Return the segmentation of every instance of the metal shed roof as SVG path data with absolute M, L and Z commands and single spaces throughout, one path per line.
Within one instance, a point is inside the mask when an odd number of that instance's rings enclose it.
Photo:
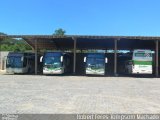
M 1 39 L 6 38 L 22 38 L 30 45 L 34 48 L 35 48 L 35 40 L 37 40 L 37 48 L 42 49 L 73 49 L 74 41 L 73 39 L 77 39 L 77 49 L 113 49 L 114 47 L 114 40 L 118 40 L 118 49 L 136 49 L 140 48 L 147 49 L 154 49 L 155 47 L 154 39 L 155 40 L 160 40 L 160 37 L 154 36 L 98 36 L 80 35 L 68 35 L 62 36 L 44 35 L 7 35 L 5 35 L 0 36 Z

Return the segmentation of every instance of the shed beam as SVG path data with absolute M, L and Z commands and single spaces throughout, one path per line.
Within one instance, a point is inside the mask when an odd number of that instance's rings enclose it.
M 38 63 L 37 65 L 38 58 L 38 54 L 37 56 L 38 53 L 37 48 L 38 48 L 37 43 L 37 39 L 35 39 L 35 51 L 34 49 L 35 53 L 35 74 L 36 76 L 38 72 L 37 71 L 37 67 Z
M 159 71 L 158 66 L 159 68 L 159 61 L 158 63 L 159 59 L 159 42 L 160 41 L 156 40 L 156 62 L 155 73 L 157 78 L 159 75 Z
M 76 74 L 76 56 L 77 44 L 77 39 L 73 37 L 72 38 L 74 42 L 74 47 L 73 52 L 74 56 L 73 61 L 73 74 Z
M 26 40 L 28 39 L 22 38 L 25 42 L 25 43 L 31 47 L 32 49 L 33 51 L 34 49 L 34 45 L 33 45 L 28 41 Z
M 114 76 L 118 76 L 117 71 L 117 47 L 118 39 L 115 39 L 114 42 Z

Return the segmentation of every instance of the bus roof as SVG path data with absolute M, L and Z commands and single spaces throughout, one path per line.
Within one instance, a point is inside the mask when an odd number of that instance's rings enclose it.
M 87 53 L 87 56 L 90 57 L 105 57 L 105 53 Z
M 147 49 L 136 49 L 132 52 L 153 52 L 151 50 Z
M 45 56 L 59 56 L 63 54 L 63 52 L 45 52 Z
M 18 56 L 16 57 L 20 56 L 23 56 L 34 55 L 34 53 L 30 53 L 22 52 L 9 52 L 8 56 Z

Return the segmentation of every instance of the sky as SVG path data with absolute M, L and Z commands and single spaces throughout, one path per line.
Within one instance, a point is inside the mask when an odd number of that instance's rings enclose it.
M 108 35 L 110 36 L 115 35 L 120 36 L 118 35 L 129 36 L 160 36 L 160 0 L 0 0 L 0 31 L 10 35 L 49 35 L 53 34 L 56 29 L 61 28 L 65 30 L 67 35 Z

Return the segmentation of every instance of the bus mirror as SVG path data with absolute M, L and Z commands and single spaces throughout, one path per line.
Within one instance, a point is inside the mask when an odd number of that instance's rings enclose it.
M 21 61 L 25 60 L 24 59 L 24 57 L 21 57 Z
M 105 58 L 105 63 L 108 63 L 108 58 Z
M 84 57 L 84 62 L 86 62 L 86 57 Z
M 43 60 L 43 56 L 40 57 L 40 62 L 44 61 Z
M 62 55 L 60 59 L 61 61 L 62 63 L 63 61 L 63 57 Z

